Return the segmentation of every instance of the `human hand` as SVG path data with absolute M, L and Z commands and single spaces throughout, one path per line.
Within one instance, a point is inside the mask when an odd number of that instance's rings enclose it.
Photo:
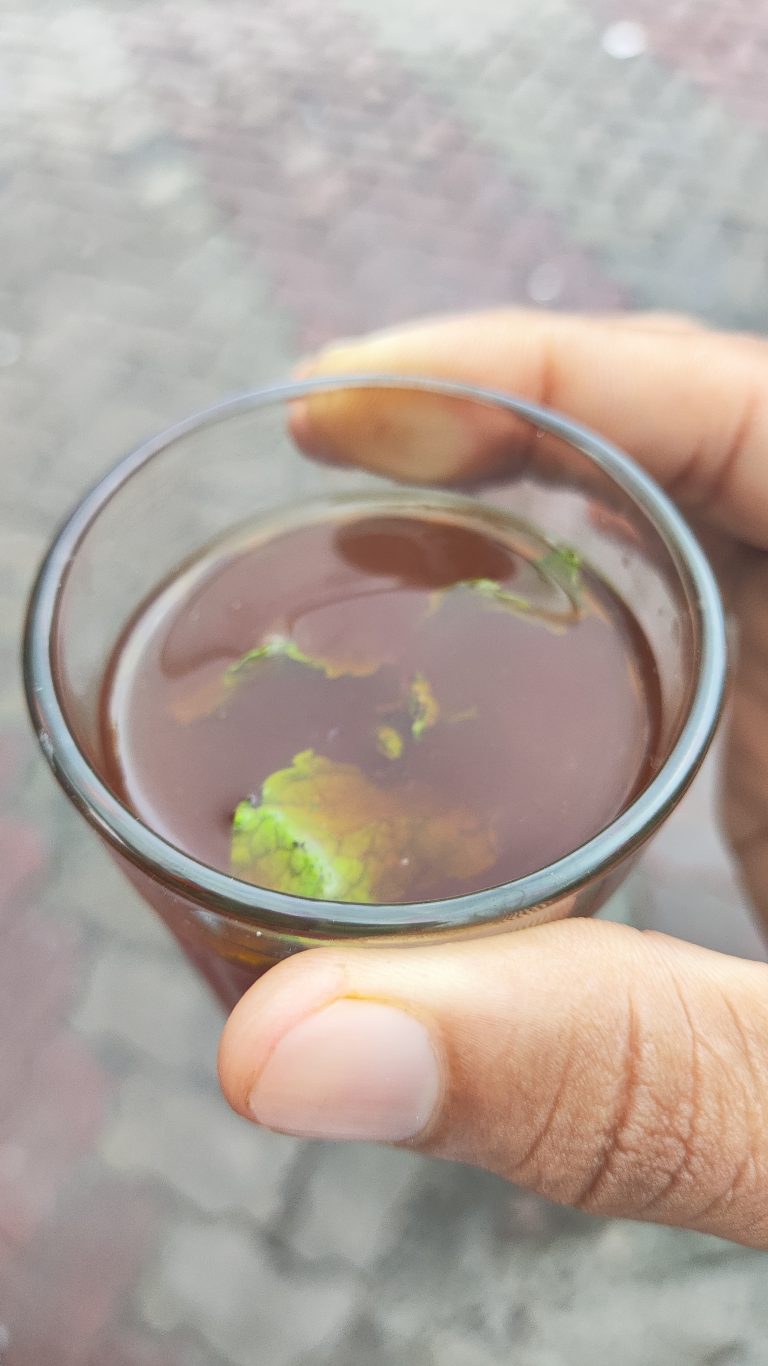
M 237 1111 L 271 1128 L 312 1136 L 406 1143 L 418 1150 L 486 1167 L 549 1197 L 597 1213 L 685 1225 L 765 1248 L 768 1240 L 768 967 L 612 924 L 575 920 L 469 942 L 405 950 L 341 946 L 304 953 L 274 968 L 236 1007 L 221 1039 L 220 1072 L 224 1093 Z M 723 792 L 726 828 L 759 911 L 768 919 L 768 397 L 768 342 L 716 334 L 687 321 L 654 316 L 594 320 L 510 311 L 434 321 L 331 348 L 311 363 L 314 373 L 394 372 L 426 374 L 510 390 L 564 411 L 627 448 L 695 517 L 705 519 L 740 634 Z M 450 416 L 427 444 L 403 401 L 396 430 L 382 428 L 379 441 L 364 443 L 373 467 L 407 478 L 449 481 L 478 471 L 497 457 L 491 410 L 470 429 Z M 319 397 L 299 416 L 294 431 L 306 450 L 342 461 L 355 458 L 355 414 Z

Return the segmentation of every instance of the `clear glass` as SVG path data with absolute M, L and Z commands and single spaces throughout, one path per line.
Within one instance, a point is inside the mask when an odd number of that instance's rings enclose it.
M 132 882 L 165 922 L 227 1007 L 274 962 L 305 947 L 346 939 L 405 944 L 502 931 L 596 910 L 621 879 L 639 848 L 676 804 L 706 753 L 720 712 L 726 671 L 725 628 L 718 592 L 706 559 L 676 508 L 626 454 L 560 415 L 507 395 L 418 377 L 357 376 L 302 382 L 236 397 L 184 422 L 128 455 L 85 497 L 59 531 L 41 568 L 30 602 L 24 650 L 25 683 L 32 721 L 51 767 L 74 803 L 111 847 Z M 597 837 L 552 865 L 512 883 L 439 902 L 383 906 L 311 901 L 254 887 L 207 867 L 175 848 L 126 809 L 104 782 L 97 707 L 104 670 L 121 629 L 145 596 L 189 559 L 240 525 L 301 508 L 303 500 L 337 498 L 407 503 L 467 500 L 493 517 L 522 519 L 554 539 L 569 542 L 631 607 L 654 652 L 661 684 L 663 765 L 643 792 Z M 494 474 L 482 483 L 440 491 L 395 482 L 354 469 L 309 462 L 288 434 L 290 405 L 320 392 L 359 390 L 371 418 L 354 434 L 362 464 L 388 424 L 395 434 L 406 394 L 408 421 L 429 443 L 441 407 L 486 432 L 494 453 Z

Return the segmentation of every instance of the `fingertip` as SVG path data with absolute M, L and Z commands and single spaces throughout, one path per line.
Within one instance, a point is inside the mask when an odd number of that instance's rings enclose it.
M 344 997 L 311 1012 L 282 1034 L 254 1081 L 248 1096 L 248 1107 L 255 1121 L 278 1132 L 329 1140 L 357 1140 L 377 1142 L 400 1142 L 414 1139 L 425 1130 L 438 1106 L 441 1092 L 441 1072 L 438 1057 L 426 1025 L 414 1014 L 383 1001 Z
M 317 462 L 337 465 L 345 463 L 340 457 L 339 450 L 324 432 L 322 417 L 322 393 L 316 396 L 292 400 L 289 409 L 288 431 L 291 439 L 301 452 Z M 291 378 L 297 382 L 328 377 L 341 372 L 345 367 L 336 355 L 354 342 L 344 339 L 323 348 L 317 352 L 301 357 L 291 371 Z
M 306 1017 L 343 994 L 345 973 L 343 965 L 333 950 L 320 949 L 298 954 L 275 965 L 247 991 L 234 1008 L 224 1026 L 218 1050 L 218 1072 L 221 1089 L 231 1107 L 246 1118 L 253 1119 L 249 1099 L 256 1079 L 281 1037 Z
M 291 402 L 288 425 L 288 430 L 290 438 L 300 451 L 310 458 L 317 460 L 323 460 L 322 448 L 319 442 L 316 426 L 312 421 L 310 413 L 310 402 L 304 398 Z

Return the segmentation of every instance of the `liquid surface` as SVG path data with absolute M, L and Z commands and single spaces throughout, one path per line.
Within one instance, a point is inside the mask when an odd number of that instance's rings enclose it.
M 103 688 L 102 739 L 110 783 L 143 822 L 204 863 L 259 885 L 325 899 L 371 902 L 429 900 L 494 886 L 541 868 L 594 836 L 620 812 L 654 770 L 658 707 L 655 671 L 649 648 L 628 609 L 568 551 L 554 551 L 534 535 L 434 512 L 380 513 L 352 509 L 295 527 L 262 531 L 206 553 L 144 604 L 118 642 Z

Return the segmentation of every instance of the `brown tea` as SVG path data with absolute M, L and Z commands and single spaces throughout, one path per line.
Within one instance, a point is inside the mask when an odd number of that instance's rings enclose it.
M 121 799 L 143 822 L 198 860 L 253 884 L 317 899 L 369 903 L 429 901 L 497 885 L 535 871 L 579 847 L 606 826 L 643 786 L 656 767 L 659 697 L 653 654 L 629 608 L 569 547 L 553 544 L 537 532 L 482 511 L 461 513 L 436 506 L 371 507 L 359 503 L 320 508 L 300 522 L 265 523 L 203 552 L 144 603 L 118 641 L 103 687 L 102 737 L 109 780 Z

